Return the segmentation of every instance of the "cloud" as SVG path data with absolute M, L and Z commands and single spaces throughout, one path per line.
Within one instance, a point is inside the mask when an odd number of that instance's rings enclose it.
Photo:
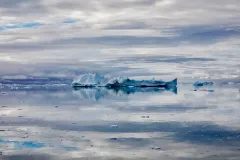
M 131 63 L 135 62 L 140 63 L 176 63 L 193 62 L 199 62 L 209 61 L 213 61 L 217 60 L 213 58 L 195 57 L 191 58 L 192 57 L 176 56 L 161 56 L 149 55 L 147 56 L 143 55 L 140 55 L 136 56 L 132 56 L 122 57 L 116 60 L 122 61 L 124 61 L 126 63 Z M 115 60 L 114 60 L 115 63 L 117 61 Z
M 78 21 L 76 20 L 66 20 L 64 21 L 63 22 L 63 23 L 68 24 L 74 23 Z
M 191 60 L 195 61 L 201 47 L 208 47 L 209 55 L 219 51 L 220 47 L 228 52 L 232 51 L 232 46 L 236 46 L 240 36 L 239 25 L 240 13 L 237 7 L 240 2 L 236 0 L 191 1 L 181 0 L 137 0 L 117 1 L 105 0 L 97 2 L 92 0 L 86 2 L 74 0 L 2 0 L 0 3 L 0 48 L 0 61 L 8 66 L 4 71 L 1 66 L 0 74 L 5 74 L 16 66 L 21 67 L 13 72 L 28 70 L 31 62 L 37 66 L 43 66 L 36 73 L 43 72 L 44 65 L 51 63 L 52 72 L 57 72 L 64 61 L 64 67 L 77 72 L 77 65 L 82 66 L 83 64 L 76 63 L 77 60 L 84 60 L 90 63 L 84 63 L 86 69 L 94 65 L 100 68 L 108 68 L 114 63 L 106 60 L 107 58 L 112 59 L 115 55 L 123 57 L 136 53 L 126 51 L 126 48 L 139 48 L 138 53 L 146 53 L 147 48 L 160 48 L 153 54 L 157 54 L 163 52 L 177 56 L 180 55 L 174 49 L 190 54 L 191 52 Z M 119 71 L 123 64 L 120 64 L 121 57 L 116 67 L 111 70 Z M 144 70 L 146 74 L 155 74 L 147 68 L 137 67 Z M 125 66 L 131 73 L 134 70 L 132 66 Z M 97 57 L 99 61 L 89 62 Z M 110 48 L 117 51 L 112 53 Z M 148 62 L 152 61 L 150 56 Z M 76 69 L 71 69 L 74 65 Z

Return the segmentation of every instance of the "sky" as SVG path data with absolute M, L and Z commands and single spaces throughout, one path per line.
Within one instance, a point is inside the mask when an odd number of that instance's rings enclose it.
M 185 0 L 103 0 L 99 1 L 93 0 L 84 1 L 74 0 L 0 0 L 0 78 L 7 78 L 50 77 L 72 77 L 85 72 L 100 72 L 108 74 L 130 76 L 152 76 L 161 74 L 164 75 L 171 73 L 175 76 L 180 76 L 184 75 L 182 70 L 177 70 L 179 63 L 195 62 L 201 64 L 211 63 L 216 60 L 218 62 L 214 64 L 221 66 L 225 58 L 231 58 L 230 62 L 224 66 L 227 74 L 236 76 L 240 71 L 233 68 L 238 68 L 240 38 L 240 2 L 237 0 L 193 0 L 189 1 Z M 216 72 L 216 70 L 212 70 L 200 75 L 205 76 Z M 162 65 L 164 59 L 168 64 Z M 175 65 L 169 64 L 169 60 Z M 223 60 L 218 58 L 223 56 Z M 138 65 L 133 63 L 138 61 Z M 165 70 L 160 68 L 164 66 Z

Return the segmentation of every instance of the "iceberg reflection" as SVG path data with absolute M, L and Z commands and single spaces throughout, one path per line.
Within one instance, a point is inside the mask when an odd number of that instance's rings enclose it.
M 74 88 L 73 93 L 79 97 L 80 99 L 93 100 L 98 100 L 106 98 L 119 98 L 124 97 L 131 94 L 140 93 L 162 93 L 166 91 L 173 92 L 171 93 L 177 94 L 177 87 L 167 88 L 148 87 L 144 88 L 138 87 L 119 87 L 115 88 L 99 87 L 93 87 L 83 88 L 79 87 L 81 88 Z

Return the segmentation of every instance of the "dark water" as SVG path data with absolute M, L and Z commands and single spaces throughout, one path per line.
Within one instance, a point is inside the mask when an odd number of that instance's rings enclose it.
M 229 84 L 216 85 L 208 87 L 194 88 L 191 83 L 186 83 L 180 82 L 177 88 L 172 90 L 156 89 L 147 89 L 139 90 L 135 89 L 127 90 L 89 89 L 74 90 L 67 84 L 58 83 L 54 86 L 48 85 L 44 87 L 39 84 L 34 86 L 18 85 L 5 81 L 1 88 L 0 103 L 0 159 L 7 160 L 52 160 L 64 159 L 68 160 L 85 159 L 132 159 L 136 160 L 143 159 L 186 160 L 190 159 L 209 160 L 214 160 L 225 159 L 238 160 L 240 156 L 240 91 L 236 86 Z

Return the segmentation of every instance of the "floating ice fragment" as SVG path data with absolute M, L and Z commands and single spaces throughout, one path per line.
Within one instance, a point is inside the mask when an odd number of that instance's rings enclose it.
M 208 92 L 212 92 L 213 94 L 214 90 L 207 90 Z
M 234 85 L 236 83 L 232 82 L 228 82 L 229 85 Z
M 201 89 L 199 90 L 195 89 L 192 91 L 203 91 L 213 93 L 215 91 L 212 89 Z
M 115 125 L 111 125 L 112 128 L 118 128 L 118 125 L 114 124 Z
M 161 150 L 161 148 L 159 147 L 153 147 L 150 149 L 155 150 Z
M 204 86 L 211 86 L 215 83 L 207 81 L 203 82 L 197 81 L 194 83 L 193 82 L 193 86 L 197 87 Z

